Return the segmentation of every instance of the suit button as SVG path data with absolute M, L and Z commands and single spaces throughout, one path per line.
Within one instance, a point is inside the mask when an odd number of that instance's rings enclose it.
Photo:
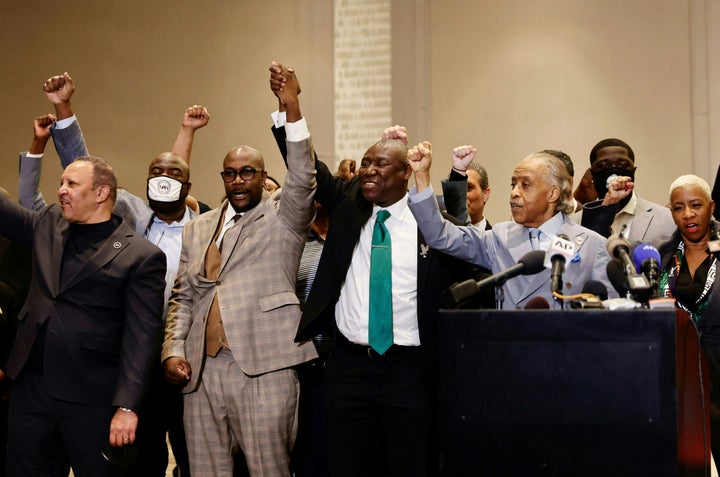
M 221 283 L 222 282 L 218 280 L 214 283 L 217 285 L 220 285 Z

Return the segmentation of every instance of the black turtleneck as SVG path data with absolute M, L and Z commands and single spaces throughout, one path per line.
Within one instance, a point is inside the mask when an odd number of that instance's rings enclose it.
M 92 224 L 70 224 L 69 234 L 69 238 L 64 250 L 62 262 L 61 283 L 64 283 L 76 274 L 100 247 L 105 240 L 109 237 L 120 224 L 120 220 L 114 217 L 109 220 L 104 222 Z

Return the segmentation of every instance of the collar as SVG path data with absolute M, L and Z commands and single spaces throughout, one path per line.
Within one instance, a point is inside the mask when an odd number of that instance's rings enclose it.
M 192 218 L 192 212 L 190 208 L 186 206 L 184 215 L 179 221 L 175 221 L 169 224 L 164 221 L 160 219 L 153 213 L 151 226 L 156 223 L 161 224 L 165 224 L 169 227 L 182 227 L 189 222 Z
M 550 237 L 557 235 L 559 231 L 565 220 L 563 212 L 559 212 L 542 224 L 538 228 L 545 236 Z
M 238 214 L 234 209 L 231 204 L 227 203 L 224 213 L 223 224 L 224 226 L 231 222 L 234 218 L 236 214 Z M 246 212 L 240 212 L 241 216 Z
M 408 205 L 408 195 L 406 192 L 405 196 L 393 204 L 388 207 L 384 208 L 374 204 L 371 216 L 370 221 L 374 223 L 377 213 L 381 210 L 386 210 L 390 212 L 391 216 L 399 220 L 404 220 L 407 214 L 411 214 Z
M 484 230 L 485 230 L 487 224 L 487 220 L 484 216 L 480 221 L 474 224 L 472 224 L 474 228 L 475 227 Z
M 619 214 L 623 213 L 631 215 L 634 215 L 635 210 L 637 206 L 637 195 L 633 191 L 630 198 L 630 199 L 624 207 L 619 211 L 618 211 L 616 215 Z

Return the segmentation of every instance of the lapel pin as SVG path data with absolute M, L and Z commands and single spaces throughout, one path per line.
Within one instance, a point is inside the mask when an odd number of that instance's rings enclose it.
M 429 251 L 429 246 L 426 244 L 420 244 L 420 254 L 423 258 L 427 258 L 427 255 Z
M 117 249 L 121 248 L 121 246 L 122 246 L 120 242 L 114 242 L 113 245 L 114 248 Z

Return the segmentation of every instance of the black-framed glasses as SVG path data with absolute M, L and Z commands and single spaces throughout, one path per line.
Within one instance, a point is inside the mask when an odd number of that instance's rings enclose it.
M 224 181 L 228 183 L 235 181 L 238 174 L 243 181 L 249 181 L 253 179 L 258 172 L 263 172 L 263 170 L 258 171 L 257 169 L 250 167 L 245 167 L 240 170 L 227 169 L 220 172 L 220 174 Z

